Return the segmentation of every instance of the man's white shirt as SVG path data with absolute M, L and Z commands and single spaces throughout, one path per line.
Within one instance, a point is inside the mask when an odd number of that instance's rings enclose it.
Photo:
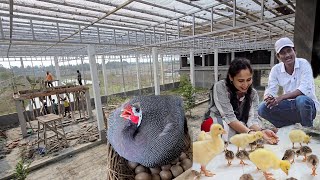
M 281 62 L 277 64 L 272 68 L 269 76 L 268 85 L 265 91 L 264 95 L 265 95 L 269 94 L 273 96 L 277 96 L 277 94 L 279 86 L 282 86 L 284 93 L 289 93 L 296 90 L 296 89 L 300 90 L 303 94 L 309 97 L 314 101 L 317 111 L 320 111 L 320 103 L 319 103 L 315 94 L 315 87 L 312 69 L 308 61 L 302 58 L 296 58 L 295 61 L 294 70 L 292 74 L 293 75 L 288 74 L 285 70 L 285 67 L 283 62 Z

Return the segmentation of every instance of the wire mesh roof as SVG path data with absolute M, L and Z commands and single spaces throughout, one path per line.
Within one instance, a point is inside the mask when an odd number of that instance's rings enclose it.
M 271 49 L 275 40 L 280 36 L 293 36 L 294 27 L 295 1 L 289 0 L 0 0 L 0 57 L 52 56 L 74 56 L 87 55 L 87 44 L 95 45 L 97 54 L 115 55 L 120 54 L 150 54 L 150 47 L 159 47 L 159 53 L 172 54 L 185 54 L 189 52 L 191 47 L 196 53 L 211 53 L 216 47 L 221 52 L 237 51 L 261 49 Z

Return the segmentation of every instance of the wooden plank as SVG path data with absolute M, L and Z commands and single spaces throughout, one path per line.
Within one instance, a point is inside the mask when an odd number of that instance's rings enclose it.
M 72 92 L 85 91 L 89 89 L 88 87 L 84 86 L 60 86 L 56 87 L 45 89 L 41 91 L 37 90 L 29 91 L 25 91 L 25 90 L 13 95 L 13 98 L 16 100 L 20 100 L 31 99 L 37 97 L 49 96 L 57 94 L 71 93 Z

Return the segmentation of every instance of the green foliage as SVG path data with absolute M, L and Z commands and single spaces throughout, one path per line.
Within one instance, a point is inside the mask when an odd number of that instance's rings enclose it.
M 191 110 L 195 105 L 195 89 L 192 85 L 190 81 L 187 76 L 184 75 L 180 77 L 180 81 L 179 90 L 183 98 L 184 102 L 184 107 L 186 112 L 189 112 L 190 117 L 191 115 Z
M 28 161 L 27 163 L 25 159 L 21 159 L 20 162 L 19 160 L 15 168 L 15 175 L 14 173 L 15 179 L 20 180 L 25 180 L 27 177 L 28 173 L 28 169 L 30 165 L 30 164 Z
M 8 71 L 4 71 L 0 72 L 0 80 L 5 80 L 9 79 L 13 77 L 12 73 Z

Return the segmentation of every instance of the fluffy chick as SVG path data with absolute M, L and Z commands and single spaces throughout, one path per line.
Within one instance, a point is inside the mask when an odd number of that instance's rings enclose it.
M 225 134 L 226 132 L 220 124 L 213 124 L 210 129 L 211 140 L 206 140 L 193 142 L 193 162 L 199 163 L 201 166 L 201 170 L 200 172 L 205 174 L 205 176 L 213 176 L 214 174 L 207 170 L 206 169 L 207 164 L 215 157 L 219 154 L 224 150 L 224 142 L 221 137 L 221 134 Z
M 243 174 L 240 178 L 239 180 L 254 180 L 252 176 L 253 175 L 247 174 Z
M 251 148 L 250 152 L 254 151 L 257 147 L 257 141 L 253 141 L 255 142 L 249 143 L 250 148 Z
M 240 148 L 245 149 L 245 147 L 249 145 L 249 143 L 251 143 L 257 140 L 262 138 L 263 137 L 263 133 L 260 131 L 258 131 L 252 134 L 248 134 L 244 133 L 238 134 L 235 135 L 230 138 L 230 142 L 238 147 L 237 153 L 238 151 L 239 153 Z
M 266 180 L 270 180 L 273 179 L 271 173 L 268 173 L 266 172 L 270 169 L 279 169 L 279 168 L 288 175 L 288 171 L 289 171 L 291 165 L 289 161 L 285 160 L 280 160 L 277 156 L 276 154 L 271 151 L 264 149 L 257 149 L 249 155 L 250 160 L 256 165 L 258 169 L 262 170 Z
M 282 159 L 282 160 L 286 160 L 290 161 L 291 164 L 294 163 L 294 159 L 295 155 L 296 152 L 294 150 L 290 149 L 289 149 L 287 150 L 286 150 Z
M 198 137 L 197 141 L 210 140 L 211 138 L 210 134 L 205 132 L 206 131 L 201 131 L 198 136 Z
M 236 153 L 236 157 L 240 160 L 240 164 L 243 165 L 249 165 L 245 163 L 244 160 L 249 160 L 249 153 L 248 152 L 244 150 L 240 150 L 240 151 Z
M 190 170 L 192 171 L 187 175 L 185 179 L 188 180 L 200 180 L 201 174 L 198 172 L 194 170 Z
M 227 149 L 225 149 L 225 157 L 228 162 L 228 164 L 226 165 L 230 166 L 232 161 L 234 158 L 235 157 L 234 152 Z
M 264 148 L 265 141 L 263 140 L 265 139 L 259 139 L 255 142 L 257 142 L 257 147 L 256 145 L 257 150 L 259 148 Z
M 315 176 L 317 175 L 316 172 L 317 167 L 319 163 L 319 160 L 317 156 L 313 154 L 311 156 L 310 154 L 307 158 L 307 165 L 312 168 L 312 173 L 311 175 Z
M 306 135 L 306 133 L 304 131 L 300 130 L 291 130 L 289 134 L 289 137 L 292 143 L 293 143 L 293 148 L 292 146 L 293 150 L 295 147 L 294 148 L 294 143 L 299 143 L 301 147 L 303 145 L 301 144 L 302 142 L 308 144 L 310 142 L 311 136 Z
M 299 150 L 296 151 L 297 157 L 301 156 L 302 154 L 304 157 L 303 162 L 305 162 L 307 158 L 307 156 L 311 154 L 312 153 L 312 149 L 310 147 L 306 146 L 302 146 Z

